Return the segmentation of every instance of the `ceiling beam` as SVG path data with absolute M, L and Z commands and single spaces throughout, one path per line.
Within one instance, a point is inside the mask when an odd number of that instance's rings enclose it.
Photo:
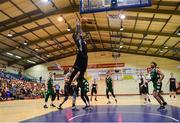
M 75 5 L 74 6 L 71 6 L 64 8 L 49 12 L 50 13 L 40 15 L 35 17 L 33 17 L 30 19 L 22 21 L 12 25 L 10 25 L 5 28 L 0 29 L 0 33 L 1 32 L 14 28 L 15 28 L 19 26 L 21 26 L 25 24 L 30 23 L 34 21 L 35 21 L 51 16 L 59 14 L 59 15 L 62 14 L 66 14 L 70 13 L 79 12 L 79 6 Z M 171 10 L 158 9 L 158 10 L 150 8 L 137 8 L 135 9 L 129 9 L 124 11 L 134 12 L 149 13 L 164 14 L 173 15 L 171 14 L 176 15 L 180 15 L 180 10 L 175 10 L 177 11 Z M 177 5 L 178 3 L 179 2 L 174 3 Z M 162 0 L 161 5 L 163 2 Z M 73 7 L 73 10 L 72 8 Z
M 40 54 L 41 55 L 39 56 L 48 54 L 58 51 L 65 51 L 67 49 L 75 46 L 75 44 L 71 44 L 69 45 L 62 47 L 64 48 L 58 49 L 54 49 L 47 51 L 38 53 Z M 25 57 L 24 58 L 14 61 L 8 63 L 8 66 L 11 66 L 25 60 L 28 60 L 35 57 L 34 55 L 29 55 L 31 56 Z
M 143 55 L 157 57 L 166 58 L 175 60 L 180 61 L 180 58 L 169 57 L 159 56 L 150 54 L 138 53 L 134 53 L 136 52 L 129 50 L 130 51 L 123 50 L 125 51 L 122 50 L 118 52 L 123 53 L 125 53 L 137 55 Z M 49 59 L 48 62 L 49 62 L 61 59 L 68 57 L 73 56 L 77 53 L 74 52 L 71 52 L 67 53 L 63 55 L 58 55 Z M 92 49 L 88 50 L 89 54 L 91 52 L 102 52 L 107 51 L 112 52 L 112 49 L 110 48 L 102 48 L 104 49 L 100 48 L 102 49 L 98 49 L 96 50 Z M 27 69 L 31 67 L 36 66 L 34 65 L 29 65 L 24 67 L 26 68 L 24 69 Z M 43 62 L 41 62 L 37 64 L 36 65 L 40 64 L 43 64 Z
M 67 32 L 69 31 L 64 32 L 60 32 L 60 33 L 53 34 L 50 36 L 45 37 L 40 39 L 29 42 L 27 46 L 31 46 L 45 41 L 48 40 L 59 37 L 63 35 L 70 34 L 73 32 L 74 32 L 75 29 L 72 29 L 72 32 Z M 171 34 L 162 32 L 160 33 L 150 31 L 146 32 L 149 34 L 147 35 L 152 35 L 167 36 L 176 37 L 180 37 L 180 36 L 179 36 L 175 34 Z M 125 30 L 121 33 L 131 33 L 142 34 L 143 36 L 144 32 L 143 30 L 137 30 L 123 29 Z M 96 31 L 96 28 L 95 28 L 91 26 L 85 26 L 87 27 L 83 30 L 91 32 L 92 31 Z M 108 33 L 109 29 L 108 27 L 99 27 L 99 29 L 98 27 L 99 31 L 107 31 Z M 0 53 L 5 53 L 3 52 L 11 51 L 17 49 L 15 47 L 11 48 L 5 49 L 1 52 Z M 111 31 L 115 32 L 119 32 L 119 29 L 117 28 L 112 28 Z
M 34 55 L 26 57 L 25 57 L 19 60 L 18 59 L 15 63 L 14 61 L 9 63 L 8 65 L 11 66 L 14 64 L 16 64 L 20 62 L 20 61 L 27 60 L 35 57 L 34 56 Z M 59 51 L 59 49 L 53 49 L 46 52 L 44 52 L 38 53 L 42 55 L 43 55 L 52 53 L 58 51 Z M 118 43 L 118 41 L 114 41 L 102 40 L 102 43 L 107 44 L 114 44 Z M 124 46 L 130 46 L 128 45 L 134 46 L 138 46 L 138 44 L 134 43 L 123 42 L 123 39 L 122 41 Z M 67 49 L 75 46 L 75 44 L 66 46 L 63 48 L 61 50 L 66 50 Z M 94 43 L 95 42 L 97 44 L 101 44 L 98 39 L 92 39 Z M 150 46 L 146 44 L 143 44 L 142 47 L 144 47 L 149 48 Z M 151 48 L 158 48 L 160 47 L 156 45 L 152 45 L 154 46 L 151 46 Z M 89 44 L 91 44 L 91 42 L 89 41 L 86 42 Z M 171 48 L 168 48 L 168 50 L 171 50 Z M 159 56 L 161 55 L 157 55 L 155 56 Z M 112 47 L 111 50 L 113 50 Z

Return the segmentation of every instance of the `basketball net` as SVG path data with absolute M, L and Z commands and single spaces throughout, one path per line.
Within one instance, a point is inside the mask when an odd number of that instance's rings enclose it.
M 118 52 L 114 52 L 113 51 L 112 56 L 115 62 L 117 68 L 118 58 L 120 57 L 120 53 Z

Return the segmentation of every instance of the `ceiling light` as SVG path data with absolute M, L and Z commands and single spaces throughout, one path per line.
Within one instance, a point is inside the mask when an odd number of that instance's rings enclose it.
M 27 41 L 26 41 L 22 44 L 27 45 Z
M 169 48 L 167 47 L 169 46 L 164 46 L 165 49 Z
M 120 19 L 125 19 L 127 17 L 123 14 L 121 14 L 120 17 Z
M 12 37 L 13 36 L 11 32 L 10 31 L 7 35 L 8 37 Z
M 45 55 L 48 57 L 50 57 L 50 55 Z
M 36 62 L 29 60 L 26 61 L 33 64 L 36 64 Z
M 13 56 L 13 54 L 8 52 L 5 54 L 12 56 Z
M 178 36 L 180 36 L 180 29 L 177 33 Z
M 16 55 L 15 57 L 19 59 L 23 58 L 21 57 Z
M 44 2 L 49 2 L 51 0 L 41 0 Z
M 60 16 L 56 19 L 60 22 L 62 22 L 64 20 L 62 16 Z
M 67 30 L 69 33 L 71 31 L 71 27 L 69 26 Z
M 38 51 L 40 49 L 36 48 L 35 51 Z
M 160 53 L 163 53 L 165 51 L 161 50 L 160 49 Z
M 122 46 L 121 44 L 119 48 L 123 48 L 123 44 Z
M 120 31 L 123 31 L 124 30 L 123 26 L 121 26 Z

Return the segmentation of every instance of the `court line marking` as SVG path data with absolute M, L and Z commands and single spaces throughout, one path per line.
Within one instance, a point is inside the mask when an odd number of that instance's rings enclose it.
M 122 113 L 129 114 L 127 113 L 131 114 L 129 113 L 134 114 L 147 114 L 157 116 L 168 118 L 174 121 L 179 122 L 179 120 L 174 118 L 170 116 L 163 115 L 154 113 L 149 113 L 135 112 L 93 112 L 95 113 L 81 114 L 76 116 L 69 119 L 68 120 L 69 122 L 76 118 L 84 116 L 87 116 L 93 114 L 99 114 L 112 113 L 117 113 L 115 114 L 120 113 Z

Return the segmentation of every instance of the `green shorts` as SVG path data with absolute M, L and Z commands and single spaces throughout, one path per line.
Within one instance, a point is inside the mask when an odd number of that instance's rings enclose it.
M 161 91 L 162 86 L 162 82 L 158 83 L 159 82 L 153 82 L 153 85 L 154 91 L 160 93 Z
M 48 89 L 45 93 L 50 95 L 54 95 L 55 93 L 53 89 Z
M 112 93 L 113 92 L 113 88 L 107 88 L 106 90 L 107 92 L 111 92 Z

